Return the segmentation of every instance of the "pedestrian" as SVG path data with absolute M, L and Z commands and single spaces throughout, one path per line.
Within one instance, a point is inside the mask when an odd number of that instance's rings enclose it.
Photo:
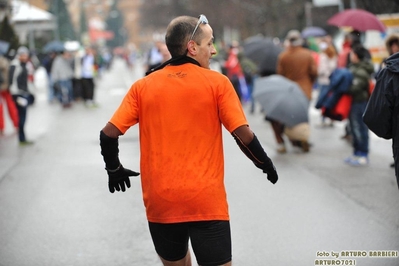
M 245 84 L 245 79 L 243 71 L 238 57 L 239 52 L 239 45 L 237 41 L 233 41 L 229 48 L 228 55 L 226 62 L 224 64 L 224 68 L 226 72 L 227 77 L 228 77 L 233 85 L 236 92 L 240 100 L 240 101 L 244 99 L 243 90 L 243 80 Z
M 72 85 L 73 89 L 73 98 L 74 102 L 82 100 L 82 59 L 84 55 L 84 50 L 82 49 L 78 49 L 72 53 L 72 61 L 71 63 L 73 71 Z
M 241 150 L 264 172 L 273 184 L 277 182 L 278 176 L 271 160 L 264 151 L 259 141 L 249 127 L 243 109 L 231 83 L 223 74 L 209 69 L 211 57 L 216 54 L 212 29 L 205 16 L 201 15 L 197 18 L 182 15 L 172 20 L 167 28 L 165 39 L 172 58 L 144 77 L 133 84 L 109 122 L 100 132 L 100 145 L 109 179 L 109 192 L 124 190 L 130 186 L 129 176 L 140 175 L 123 167 L 118 156 L 118 137 L 123 134 L 132 126 L 139 123 L 141 159 L 140 163 L 143 198 L 151 235 L 156 251 L 164 265 L 192 265 L 188 247 L 189 239 L 199 265 L 231 265 L 232 254 L 229 218 L 224 180 L 224 168 L 222 130 L 222 125 L 232 134 Z
M 82 69 L 81 67 L 82 73 L 81 77 L 82 93 L 82 97 L 86 106 L 89 107 L 97 107 L 97 106 L 94 100 L 94 96 L 95 84 L 94 80 L 96 69 L 99 67 L 96 65 L 94 48 L 88 47 L 85 50 L 85 54 L 82 59 Z
M 305 94 L 310 101 L 312 97 L 312 91 L 313 85 L 316 80 L 318 75 L 317 70 L 317 65 L 312 55 L 312 53 L 309 49 L 302 47 L 304 42 L 299 31 L 295 30 L 291 30 L 287 33 L 286 40 L 286 49 L 281 53 L 279 55 L 277 63 L 277 73 L 297 83 L 301 88 Z
M 51 70 L 54 59 L 56 57 L 57 53 L 55 52 L 49 52 L 44 58 L 42 62 L 43 67 L 45 68 L 47 74 L 48 92 L 48 100 L 51 104 L 52 103 L 55 97 L 54 89 L 54 85 L 52 81 L 51 74 Z
M 318 75 L 319 95 L 318 102 L 320 99 L 320 97 L 324 97 L 328 92 L 330 83 L 330 76 L 337 67 L 337 55 L 334 47 L 326 41 L 323 41 L 319 44 L 320 50 L 318 69 Z M 326 117 L 322 115 L 321 127 L 326 127 L 326 122 L 325 124 Z M 330 120 L 329 126 L 333 126 L 333 122 L 334 121 Z
M 13 124 L 16 129 L 18 129 L 18 112 L 16 108 L 15 104 L 9 91 L 9 60 L 2 54 L 0 54 L 0 135 L 3 135 L 5 127 L 4 116 L 4 112 L 3 114 L 4 109 L 3 104 L 4 104 L 7 110 Z
M 164 57 L 161 50 L 162 50 L 163 42 L 159 40 L 156 40 L 153 45 L 148 52 L 147 61 L 146 72 L 148 72 L 160 65 L 162 64 Z
M 29 50 L 26 46 L 22 46 L 18 48 L 16 56 L 10 65 L 9 76 L 10 92 L 17 107 L 19 119 L 18 129 L 19 141 L 20 146 L 23 146 L 33 144 L 33 142 L 26 139 L 25 132 L 25 126 L 27 115 L 28 106 L 33 104 L 34 98 L 33 94 L 34 92 L 34 68 L 32 64 L 29 60 Z
M 399 99 L 399 54 L 397 51 L 385 60 L 385 67 L 379 71 L 375 78 L 376 78 L 376 83 L 363 115 L 363 120 L 370 130 L 380 137 L 386 139 L 392 139 L 392 146 L 395 171 L 395 175 L 397 179 L 398 189 L 399 187 L 399 132 L 396 127 L 399 125 L 399 119 L 398 115 L 399 111 L 399 106 L 396 104 Z
M 71 56 L 69 52 L 63 51 L 56 56 L 52 65 L 51 72 L 51 76 L 54 86 L 56 88 L 56 95 L 58 98 L 64 109 L 70 107 L 73 99 L 73 94 L 72 79 L 74 75 L 73 71 L 72 66 Z
M 352 136 L 352 140 L 353 154 L 345 159 L 345 163 L 355 166 L 366 166 L 369 162 L 368 154 L 369 150 L 369 139 L 368 128 L 361 118 L 364 112 L 369 98 L 369 85 L 371 76 L 374 72 L 374 66 L 368 58 L 367 55 L 367 50 L 361 45 L 353 46 L 350 55 L 350 64 L 348 67 L 353 76 L 352 84 L 347 93 L 352 96 L 352 102 L 349 115 L 349 123 Z
M 310 102 L 312 95 L 313 85 L 317 77 L 317 65 L 311 51 L 308 49 L 303 47 L 304 41 L 299 30 L 290 30 L 287 34 L 285 42 L 286 49 L 279 54 L 277 62 L 277 74 L 281 75 L 298 84 Z M 271 123 L 278 145 L 277 152 L 284 153 L 286 152 L 286 148 L 284 140 L 282 136 L 284 132 L 284 125 L 279 121 L 267 118 Z M 297 141 L 295 140 L 291 142 L 293 146 L 301 148 L 303 152 L 308 152 L 310 147 L 309 141 Z
M 354 30 L 346 34 L 342 49 L 338 56 L 338 68 L 349 68 L 349 65 L 352 63 L 350 54 L 353 48 L 359 46 L 363 46 L 363 50 L 365 55 L 363 60 L 371 60 L 371 53 L 362 45 L 362 41 L 361 32 L 356 30 Z M 353 138 L 350 124 L 350 120 L 348 119 L 344 128 L 344 134 L 339 139 L 345 140 L 352 144 Z
M 244 76 L 246 85 L 248 90 L 248 97 L 250 101 L 250 114 L 254 113 L 255 107 L 255 102 L 252 95 L 253 91 L 254 83 L 255 78 L 257 77 L 259 73 L 258 66 L 252 60 L 245 56 L 244 52 L 239 52 L 238 57 L 239 62 L 243 71 Z
M 385 45 L 389 56 L 390 56 L 398 52 L 399 52 L 399 34 L 393 33 L 386 38 Z M 387 58 L 384 58 L 381 63 L 380 67 L 379 71 L 380 70 L 386 66 L 386 62 Z
M 397 59 L 399 58 L 398 54 L 399 50 L 399 35 L 394 33 L 388 36 L 385 42 L 389 57 L 382 61 L 381 68 L 376 77 L 376 84 L 365 111 L 363 118 L 364 121 L 371 131 L 372 131 L 380 137 L 388 139 L 393 139 L 393 145 L 394 163 L 390 164 L 391 167 L 395 167 L 395 172 L 399 181 L 399 170 L 398 166 L 399 162 L 398 156 L 399 156 L 399 152 L 395 150 L 395 145 L 399 145 L 395 134 L 391 131 L 392 123 L 398 123 L 391 119 L 397 119 L 390 110 L 386 109 L 387 107 L 391 106 L 391 110 L 395 110 L 392 104 L 392 99 L 395 99 L 395 85 L 391 84 L 398 84 L 399 65 Z M 381 71 L 388 65 L 388 69 L 383 72 Z M 387 81 L 392 79 L 393 83 Z

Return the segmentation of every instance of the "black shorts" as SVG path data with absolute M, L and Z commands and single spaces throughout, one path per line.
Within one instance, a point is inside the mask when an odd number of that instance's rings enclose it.
M 149 228 L 156 251 L 160 257 L 168 261 L 177 261 L 182 259 L 186 256 L 188 249 L 188 243 L 190 238 L 191 245 L 199 265 L 219 265 L 227 263 L 231 261 L 232 255 L 230 225 L 229 221 L 201 221 L 199 222 L 192 222 L 165 224 L 155 223 L 149 222 Z

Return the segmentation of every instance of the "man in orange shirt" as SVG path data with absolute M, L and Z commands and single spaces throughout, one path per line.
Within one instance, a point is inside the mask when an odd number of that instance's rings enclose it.
M 100 145 L 109 179 L 109 192 L 125 190 L 130 184 L 129 176 L 136 176 L 140 174 L 123 167 L 118 158 L 118 137 L 123 134 L 132 126 L 139 123 L 141 161 L 140 163 L 143 197 L 151 235 L 156 250 L 164 265 L 192 265 L 188 246 L 189 238 L 199 265 L 231 265 L 231 240 L 228 207 L 224 182 L 224 162 L 222 138 L 222 125 L 232 134 L 242 151 L 265 173 L 273 184 L 277 182 L 278 175 L 272 162 L 249 127 L 240 102 L 230 81 L 224 75 L 209 69 L 210 58 L 217 53 L 213 44 L 213 32 L 205 16 L 202 15 L 198 18 L 183 16 L 175 18 L 168 26 L 165 41 L 172 58 L 149 72 L 147 76 L 134 83 L 111 119 L 100 132 Z

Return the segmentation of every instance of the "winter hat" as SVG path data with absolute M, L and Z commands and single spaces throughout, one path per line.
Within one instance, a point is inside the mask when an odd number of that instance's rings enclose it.
M 24 54 L 29 55 L 29 49 L 27 47 L 23 46 L 19 47 L 17 51 L 17 55 L 22 55 Z
M 303 45 L 303 40 L 301 34 L 298 30 L 291 30 L 287 33 L 286 40 L 288 40 L 292 46 L 299 46 Z

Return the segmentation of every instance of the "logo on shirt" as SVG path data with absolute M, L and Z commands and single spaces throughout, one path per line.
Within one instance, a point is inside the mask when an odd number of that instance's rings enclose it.
M 181 71 L 179 72 L 177 72 L 173 74 L 168 74 L 168 77 L 173 78 L 183 78 L 187 76 L 187 73 L 185 73 Z

